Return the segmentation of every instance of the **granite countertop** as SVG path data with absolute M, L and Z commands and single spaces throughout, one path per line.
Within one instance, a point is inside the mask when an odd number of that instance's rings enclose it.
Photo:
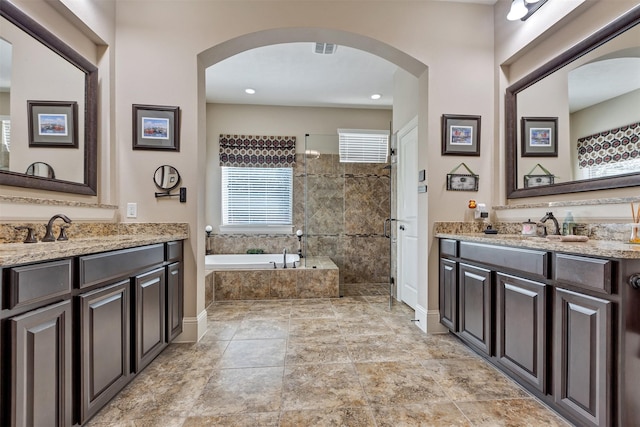
M 106 236 L 71 238 L 67 241 L 28 243 L 0 243 L 0 266 L 8 266 L 77 256 L 148 245 L 186 239 L 188 238 L 187 230 L 171 230 L 162 234 L 125 234 Z
M 559 252 L 583 255 L 589 255 L 610 258 L 633 259 L 640 259 L 640 244 L 631 244 L 620 241 L 596 240 L 590 240 L 586 242 L 566 242 L 550 241 L 543 237 L 531 236 L 525 236 L 518 234 L 495 234 L 473 233 L 447 233 L 437 232 L 434 237 L 499 245 Z

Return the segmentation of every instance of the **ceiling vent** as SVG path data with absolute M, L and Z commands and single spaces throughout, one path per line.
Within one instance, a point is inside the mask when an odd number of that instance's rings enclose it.
M 315 46 L 315 53 L 320 54 L 333 54 L 337 48 L 337 45 L 329 43 L 316 43 Z

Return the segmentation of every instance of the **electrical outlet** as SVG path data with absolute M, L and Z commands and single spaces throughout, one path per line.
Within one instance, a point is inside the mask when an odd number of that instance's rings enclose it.
M 127 207 L 126 214 L 127 218 L 136 218 L 137 216 L 137 203 L 127 203 Z

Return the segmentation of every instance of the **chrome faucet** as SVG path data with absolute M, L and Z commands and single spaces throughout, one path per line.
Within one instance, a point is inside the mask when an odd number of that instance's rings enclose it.
M 52 216 L 48 222 L 46 228 L 45 236 L 42 239 L 43 242 L 52 242 L 56 240 L 53 234 L 53 224 L 57 218 L 62 219 L 65 223 L 70 224 L 72 221 L 65 215 L 61 214 L 57 214 Z M 61 237 L 66 237 L 65 231 L 61 231 Z
M 286 248 L 284 248 L 283 253 L 283 268 L 287 269 L 287 252 Z
M 560 227 L 558 222 L 556 218 L 554 216 L 552 212 L 547 212 L 543 218 L 541 218 L 538 225 L 543 227 L 544 233 L 543 231 L 543 236 L 547 236 L 547 229 L 545 225 L 544 225 L 548 219 L 552 220 L 553 221 L 555 228 L 555 235 L 561 235 Z

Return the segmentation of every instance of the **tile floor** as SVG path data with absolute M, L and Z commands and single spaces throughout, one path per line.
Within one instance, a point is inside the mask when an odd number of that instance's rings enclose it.
M 399 302 L 389 311 L 388 298 L 383 295 L 363 296 L 353 287 L 344 298 L 271 301 L 243 301 L 214 303 L 208 310 L 208 332 L 198 344 L 172 344 L 88 424 L 93 427 L 112 426 L 248 426 L 536 426 L 568 426 L 565 422 L 450 335 L 425 335 L 411 323 L 413 311 Z

